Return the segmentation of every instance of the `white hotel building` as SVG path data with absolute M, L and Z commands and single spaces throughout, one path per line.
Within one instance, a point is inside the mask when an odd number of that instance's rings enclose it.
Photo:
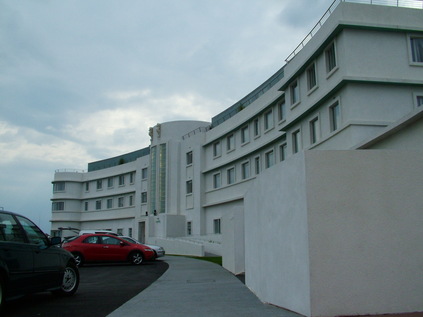
M 139 151 L 88 164 L 88 172 L 56 171 L 53 182 L 52 233 L 57 234 L 60 227 L 73 227 L 81 229 L 110 229 L 146 242 L 162 245 L 169 254 L 203 255 L 207 253 L 222 255 L 224 267 L 235 274 L 245 272 L 247 286 L 263 301 L 309 316 L 359 315 L 423 311 L 423 2 L 419 0 L 357 0 L 353 1 L 335 1 L 309 35 L 288 58 L 285 65 L 270 78 L 247 96 L 208 122 L 184 121 L 161 123 L 150 129 L 151 145 Z

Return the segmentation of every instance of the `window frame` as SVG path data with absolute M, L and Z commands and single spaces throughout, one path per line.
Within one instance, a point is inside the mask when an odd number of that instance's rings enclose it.
M 243 145 L 250 142 L 250 136 L 249 125 L 248 125 L 241 127 L 241 145 Z
M 226 176 L 227 176 L 226 180 L 227 185 L 231 185 L 235 183 L 236 182 L 235 167 L 233 166 L 226 170 Z
M 310 140 L 310 144 L 313 145 L 317 143 L 319 141 L 320 137 L 320 126 L 319 121 L 320 123 L 319 116 L 314 116 L 309 122 Z
M 142 168 L 141 172 L 142 180 L 144 180 L 148 178 L 148 168 L 146 167 L 144 168 Z
M 300 86 L 298 78 L 297 78 L 290 84 L 289 88 L 290 94 L 291 108 L 293 108 L 299 104 L 301 100 L 300 99 Z
M 110 198 L 106 200 L 108 201 L 107 202 L 106 205 L 107 209 L 112 209 L 113 207 L 113 200 L 114 199 Z
M 213 219 L 213 230 L 214 234 L 221 234 L 221 218 L 216 218 L 218 219 Z
M 280 162 L 281 162 L 286 160 L 287 152 L 287 144 L 286 142 L 280 145 L 279 146 L 279 158 Z
M 292 132 L 292 150 L 293 154 L 300 152 L 301 148 L 301 129 L 296 129 L 296 130 Z
M 248 159 L 248 161 L 242 162 L 241 165 L 241 176 L 242 180 L 243 180 L 247 179 L 251 177 L 251 173 L 250 162 Z
M 268 150 L 270 151 L 265 152 L 265 169 L 267 169 L 275 165 L 275 156 L 274 149 Z
M 337 52 L 336 47 L 335 41 L 332 41 L 326 48 L 324 52 L 325 58 L 325 65 L 326 69 L 327 77 L 331 76 L 338 68 Z
M 409 56 L 410 64 L 412 65 L 419 66 L 423 66 L 423 36 L 419 35 L 408 35 L 409 51 Z M 422 42 L 421 44 L 422 46 L 421 51 L 418 52 L 419 55 L 422 55 L 420 56 L 415 56 L 415 53 L 416 49 L 415 49 L 413 44 L 413 40 L 417 40 L 417 39 Z M 417 60 L 414 59 L 416 58 Z
M 148 202 L 148 195 L 146 191 L 142 192 L 141 193 L 141 204 L 147 204 Z
M 253 121 L 253 130 L 254 138 L 256 138 L 260 137 L 261 133 L 260 121 L 259 118 L 255 118 Z
M 315 90 L 316 90 L 318 86 L 317 83 L 317 71 L 316 62 L 313 62 L 306 70 L 307 84 L 308 94 L 310 94 Z
M 214 142 L 212 146 L 213 152 L 213 158 L 216 158 L 221 157 L 222 154 L 221 143 L 220 141 L 215 141 L 217 142 Z
M 190 151 L 186 153 L 186 165 L 189 166 L 193 164 L 193 151 Z
M 235 136 L 233 132 L 226 137 L 226 148 L 227 152 L 230 152 L 235 150 Z
M 186 183 L 186 195 L 189 195 L 193 193 L 193 181 L 191 180 L 187 180 Z
M 261 172 L 261 160 L 260 156 L 256 156 L 254 159 L 254 167 L 255 175 L 259 175 Z
M 221 172 L 217 172 L 212 175 L 213 189 L 216 189 L 221 188 L 222 184 L 221 179 Z
M 336 102 L 332 103 L 329 107 L 329 115 L 330 127 L 330 131 L 331 133 L 336 131 L 339 130 L 341 121 L 341 114 L 340 103 L 338 99 Z M 334 111 L 334 109 L 337 109 L 337 111 Z
M 263 118 L 264 116 L 264 128 L 265 132 L 266 132 L 274 128 L 274 120 L 273 109 L 270 109 L 265 112 Z
M 277 104 L 278 114 L 278 122 L 280 123 L 286 121 L 286 103 L 285 96 L 283 96 L 282 100 Z

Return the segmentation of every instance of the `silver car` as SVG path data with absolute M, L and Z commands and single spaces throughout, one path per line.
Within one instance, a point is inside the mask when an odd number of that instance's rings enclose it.
M 161 257 L 162 257 L 165 255 L 165 251 L 162 247 L 154 245 L 147 244 L 143 244 L 146 246 L 154 250 L 155 254 L 156 254 L 156 258 Z M 129 242 L 137 244 L 142 244 L 137 240 L 131 237 L 125 236 L 118 236 L 121 238 Z

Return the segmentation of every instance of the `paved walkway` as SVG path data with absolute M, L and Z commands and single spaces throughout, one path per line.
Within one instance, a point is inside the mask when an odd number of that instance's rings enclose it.
M 153 284 L 109 315 L 108 317 L 156 316 L 177 317 L 181 316 L 186 317 L 205 317 L 209 316 L 218 317 L 232 317 L 236 316 L 249 317 L 299 317 L 300 315 L 269 305 L 263 304 L 239 279 L 220 266 L 210 262 L 182 257 L 166 256 L 165 260 L 169 265 L 168 270 Z

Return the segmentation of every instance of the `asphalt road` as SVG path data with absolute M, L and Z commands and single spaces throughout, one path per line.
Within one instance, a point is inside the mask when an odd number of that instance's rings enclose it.
M 104 317 L 136 295 L 160 277 L 168 269 L 168 264 L 162 260 L 158 260 L 151 262 L 145 262 L 139 266 L 127 264 L 112 264 L 86 265 L 80 268 L 80 275 L 81 279 L 78 291 L 74 296 L 65 298 L 55 296 L 48 292 L 34 294 L 15 300 L 7 302 L 5 309 L 1 312 L 1 316 L 10 317 L 92 317 Z

